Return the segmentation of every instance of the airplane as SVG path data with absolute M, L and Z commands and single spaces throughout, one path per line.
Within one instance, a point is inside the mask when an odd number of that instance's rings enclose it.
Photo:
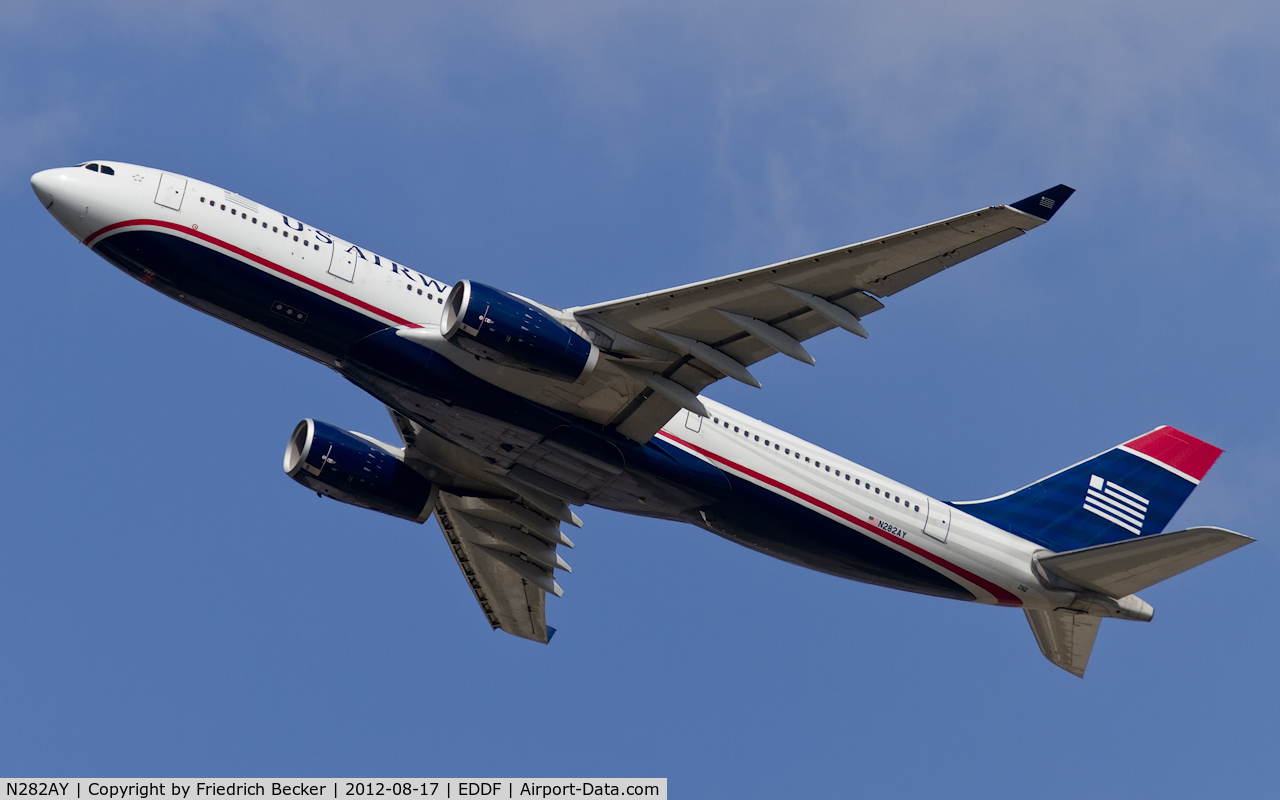
M 1016 490 L 981 501 L 942 501 L 701 395 L 723 377 L 760 388 L 750 366 L 776 353 L 813 365 L 803 341 L 835 328 L 866 338 L 864 319 L 900 291 L 1049 222 L 1074 190 L 1062 184 L 1010 204 L 992 206 L 904 231 L 746 271 L 627 298 L 561 309 L 467 278 L 449 284 L 228 190 L 175 173 L 109 160 L 37 172 L 30 181 L 39 202 L 82 244 L 147 287 L 328 366 L 385 405 L 402 440 L 397 445 L 310 418 L 300 421 L 288 439 L 283 466 L 289 476 L 318 495 L 418 523 L 433 515 L 490 627 L 546 644 L 556 631 L 546 623 L 546 594 L 563 595 L 556 573 L 572 571 L 561 554 L 574 546 L 561 525 L 583 526 L 573 507 L 585 505 L 692 524 L 767 555 L 835 576 L 917 593 L 1023 610 L 1044 657 L 1083 678 L 1102 619 L 1151 620 L 1154 609 L 1134 593 L 1253 541 L 1241 534 L 1209 526 L 1164 533 L 1166 525 L 1223 451 L 1173 427 L 1162 426 Z

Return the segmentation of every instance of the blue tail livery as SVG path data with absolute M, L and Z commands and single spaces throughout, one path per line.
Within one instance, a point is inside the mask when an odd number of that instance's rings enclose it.
M 1222 450 L 1167 425 L 1019 489 L 987 500 L 952 503 L 966 513 L 1057 552 L 1127 540 L 1146 534 L 1160 533 L 1220 455 Z

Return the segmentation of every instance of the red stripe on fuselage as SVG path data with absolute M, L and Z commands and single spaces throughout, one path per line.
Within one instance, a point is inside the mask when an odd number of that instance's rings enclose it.
M 950 562 L 920 547 L 892 536 L 867 522 L 768 476 L 764 475 L 713 452 L 683 440 L 660 429 L 658 435 L 723 464 L 746 475 L 826 511 L 871 533 L 884 540 L 907 549 L 988 592 L 996 599 L 999 606 L 1023 606 L 1020 598 L 1005 589 Z
M 109 225 L 95 232 L 86 238 L 83 243 L 91 247 L 94 240 L 108 232 L 130 226 L 152 226 L 172 229 L 200 239 L 302 283 L 312 288 L 377 315 L 396 324 L 414 328 L 423 327 L 334 288 L 242 249 L 234 245 L 192 228 L 167 221 L 143 219 L 136 219 L 119 222 Z

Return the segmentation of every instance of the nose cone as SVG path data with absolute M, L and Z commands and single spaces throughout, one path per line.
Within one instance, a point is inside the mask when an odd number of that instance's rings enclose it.
M 89 213 L 92 207 L 101 212 L 105 198 L 99 179 L 100 174 L 77 168 L 56 168 L 38 172 L 30 178 L 32 188 L 38 200 L 60 224 L 81 241 L 95 229 L 96 218 Z
M 56 175 L 60 170 L 51 169 L 42 171 L 35 174 L 30 179 L 32 188 L 37 198 L 46 209 L 50 211 L 55 201 L 55 188 L 57 181 Z

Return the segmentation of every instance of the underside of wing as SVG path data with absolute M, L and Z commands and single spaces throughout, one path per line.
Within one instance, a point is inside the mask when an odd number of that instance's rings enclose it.
M 441 485 L 433 511 L 450 549 L 490 626 L 543 644 L 549 641 L 555 630 L 546 624 L 545 600 L 548 593 L 560 596 L 564 593 L 554 577 L 557 570 L 572 571 L 560 554 L 560 547 L 573 548 L 573 542 L 559 529 L 562 521 L 581 527 L 581 521 L 562 500 L 503 474 L 486 472 L 480 465 L 488 461 L 445 442 L 399 411 L 387 408 L 404 442 L 406 461 Z M 534 478 L 542 474 L 527 470 Z
M 556 544 L 539 539 L 520 525 L 519 515 L 511 513 L 510 502 L 458 496 L 442 492 L 436 506 L 437 519 L 457 563 L 491 627 L 525 639 L 547 643 L 555 631 L 545 623 L 545 599 L 548 591 L 560 597 L 562 591 L 553 576 L 554 568 L 568 568 L 556 553 Z
M 836 327 L 866 337 L 861 319 L 883 307 L 882 299 L 1045 223 L 1074 190 L 1061 185 L 1010 205 L 991 207 L 895 234 L 732 275 L 629 298 L 567 310 L 604 352 L 601 374 L 624 378 L 626 403 L 607 421 L 629 437 L 644 442 L 681 407 L 705 414 L 696 396 L 704 387 L 726 376 L 759 387 L 747 367 L 777 352 L 807 363 L 814 363 L 801 342 Z

